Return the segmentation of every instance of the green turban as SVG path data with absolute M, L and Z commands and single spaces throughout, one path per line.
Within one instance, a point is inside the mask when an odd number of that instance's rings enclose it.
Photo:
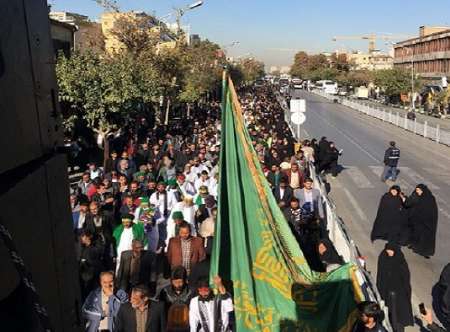
M 173 218 L 175 220 L 184 220 L 184 216 L 182 212 L 183 211 L 176 211 L 174 212 L 173 213 L 172 219 Z

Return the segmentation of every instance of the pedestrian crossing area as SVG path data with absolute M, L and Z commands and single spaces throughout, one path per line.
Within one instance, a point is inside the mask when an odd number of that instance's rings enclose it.
M 430 189 L 432 191 L 440 190 L 442 186 L 450 186 L 450 169 L 448 174 L 440 173 L 439 183 L 436 180 L 437 175 L 433 174 L 433 181 L 430 181 L 427 172 L 420 173 L 408 167 L 398 167 L 399 172 L 395 183 L 399 185 L 403 188 L 413 190 L 417 184 L 422 183 L 426 184 Z M 379 186 L 384 168 L 383 166 L 371 166 L 361 167 L 344 165 L 339 177 L 344 177 L 350 181 L 359 189 L 372 189 Z
M 422 183 L 429 187 L 436 199 L 441 214 L 450 220 L 450 202 L 447 198 L 450 191 L 450 170 L 434 169 L 432 168 L 417 170 L 404 166 L 398 167 L 399 172 L 395 183 L 400 186 L 402 191 L 407 195 L 411 194 L 417 184 Z M 345 187 L 351 190 L 354 189 L 361 190 L 356 197 L 357 200 L 365 198 L 363 192 L 369 192 L 376 188 L 387 188 L 386 184 L 381 182 L 381 177 L 385 168 L 381 165 L 373 166 L 358 166 L 342 165 L 343 168 L 338 177 L 340 181 L 332 183 L 332 187 Z M 393 182 L 388 182 L 387 185 L 394 184 Z

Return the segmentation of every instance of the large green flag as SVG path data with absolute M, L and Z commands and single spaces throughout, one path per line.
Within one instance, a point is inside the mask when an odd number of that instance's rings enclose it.
M 319 273 L 311 270 L 304 258 L 299 246 L 274 198 L 262 171 L 245 125 L 243 116 L 232 81 L 224 75 L 222 105 L 219 203 L 210 277 L 217 275 L 233 281 L 234 305 L 238 332 L 251 331 L 301 331 L 322 332 L 349 331 L 356 318 L 356 303 L 362 300 L 362 294 L 355 277 L 355 267 L 349 263 L 330 273 Z

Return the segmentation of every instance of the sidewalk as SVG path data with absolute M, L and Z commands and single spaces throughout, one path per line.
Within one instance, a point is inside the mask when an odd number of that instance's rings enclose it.
M 391 112 L 394 114 L 399 113 L 403 117 L 409 112 L 403 108 L 399 108 L 390 106 L 371 100 L 360 100 L 353 98 L 347 98 L 345 99 L 349 99 L 355 102 L 370 106 L 387 112 Z M 416 117 L 418 121 L 423 122 L 427 121 L 430 126 L 436 127 L 437 124 L 439 124 L 441 129 L 450 131 L 450 119 L 442 119 L 427 115 L 416 112 Z

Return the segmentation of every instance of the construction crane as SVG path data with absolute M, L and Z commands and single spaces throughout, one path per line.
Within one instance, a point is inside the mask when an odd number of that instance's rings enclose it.
M 101 6 L 107 11 L 116 12 L 116 13 L 120 12 L 120 9 L 118 5 L 116 0 L 94 0 L 97 4 Z
M 373 53 L 376 49 L 376 40 L 382 40 L 387 41 L 391 40 L 408 39 L 410 38 L 410 36 L 398 34 L 396 35 L 387 34 L 383 35 L 372 34 L 368 34 L 366 35 L 344 36 L 336 36 L 332 39 L 333 41 L 344 40 L 368 40 L 369 42 L 369 48 L 368 46 L 369 53 Z

